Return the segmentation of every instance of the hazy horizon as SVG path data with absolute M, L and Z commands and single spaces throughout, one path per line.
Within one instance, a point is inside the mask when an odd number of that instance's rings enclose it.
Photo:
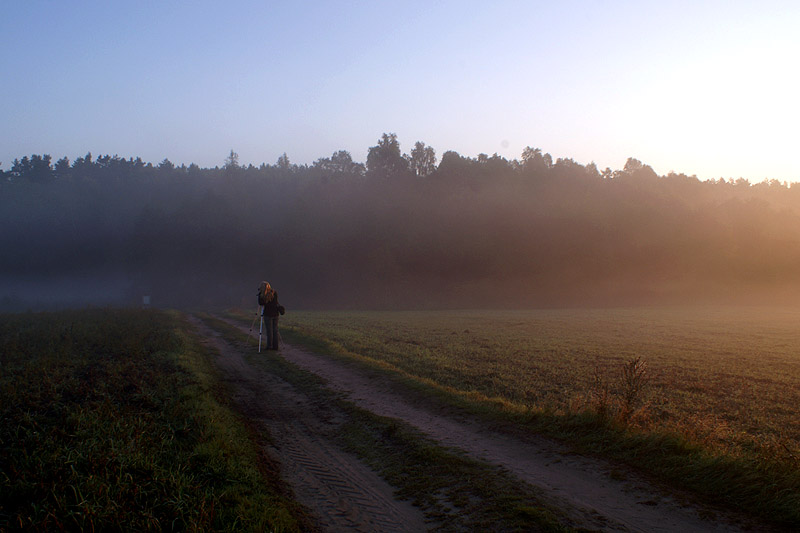
M 87 156 L 54 164 L 41 156 L 21 159 L 0 182 L 0 248 L 13 252 L 0 256 L 0 309 L 13 310 L 37 305 L 139 303 L 146 294 L 155 306 L 185 307 L 252 306 L 254 288 L 263 278 L 271 282 L 293 308 L 384 309 L 590 307 L 700 303 L 755 303 L 785 305 L 800 300 L 800 187 L 775 182 L 706 181 L 680 174 L 659 175 L 647 164 L 630 157 L 622 169 L 607 172 L 531 148 L 520 161 L 491 157 L 470 158 L 448 151 L 433 165 L 434 151 L 421 144 L 405 155 L 395 134 L 386 133 L 369 148 L 366 166 L 342 150 L 304 167 L 285 161 L 261 167 L 241 167 L 232 153 L 225 168 L 176 167 L 166 162 L 153 166 L 131 158 Z

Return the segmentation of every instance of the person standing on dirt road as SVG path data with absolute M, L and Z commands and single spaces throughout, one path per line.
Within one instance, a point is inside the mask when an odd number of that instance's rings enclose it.
M 278 350 L 278 316 L 285 314 L 285 308 L 279 304 L 277 292 L 271 286 L 268 282 L 263 281 L 259 288 L 259 303 L 263 306 L 262 313 L 265 329 L 266 327 L 266 349 L 273 350 Z

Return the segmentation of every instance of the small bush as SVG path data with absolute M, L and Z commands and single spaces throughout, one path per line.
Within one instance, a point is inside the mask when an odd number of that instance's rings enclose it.
M 638 356 L 623 365 L 618 382 L 613 387 L 604 380 L 598 368 L 595 368 L 593 379 L 593 388 L 590 395 L 591 401 L 591 406 L 595 413 L 603 419 L 613 419 L 624 425 L 628 424 L 637 413 L 640 406 L 649 381 L 646 362 Z
M 624 365 L 622 370 L 621 389 L 620 393 L 621 399 L 620 418 L 625 422 L 629 421 L 637 406 L 640 402 L 644 391 L 648 383 L 649 379 L 646 362 L 638 356 Z

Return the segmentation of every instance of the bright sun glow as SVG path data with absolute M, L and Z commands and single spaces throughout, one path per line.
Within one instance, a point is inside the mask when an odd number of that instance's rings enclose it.
M 696 173 L 706 178 L 748 176 L 752 181 L 768 177 L 767 169 L 775 169 L 777 160 L 781 179 L 800 179 L 800 170 L 795 161 L 786 161 L 786 155 L 792 153 L 797 143 L 797 125 L 800 120 L 800 71 L 792 66 L 800 54 L 797 40 L 762 43 L 747 42 L 698 52 L 692 57 L 655 73 L 640 87 L 634 104 L 629 107 L 630 112 L 640 109 L 643 113 L 629 117 L 645 135 L 647 145 L 641 147 L 645 152 L 657 156 L 661 173 L 672 169 Z

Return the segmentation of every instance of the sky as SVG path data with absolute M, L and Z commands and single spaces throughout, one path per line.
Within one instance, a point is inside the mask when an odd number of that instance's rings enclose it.
M 9 170 L 14 159 L 35 153 L 74 159 L 85 154 L 137 157 L 156 164 L 166 158 L 177 164 L 222 165 L 232 149 L 242 164 L 273 164 L 284 151 L 292 163 L 307 164 L 343 149 L 362 162 L 384 132 L 396 133 L 405 153 L 419 140 L 434 148 L 439 157 L 448 149 L 473 158 L 482 152 L 518 159 L 526 145 L 585 164 L 621 169 L 630 156 L 652 166 L 659 175 L 678 171 L 704 179 L 735 178 L 800 181 L 800 2 L 792 1 L 428 1 L 115 1 L 7 0 L 0 21 L 0 169 Z

